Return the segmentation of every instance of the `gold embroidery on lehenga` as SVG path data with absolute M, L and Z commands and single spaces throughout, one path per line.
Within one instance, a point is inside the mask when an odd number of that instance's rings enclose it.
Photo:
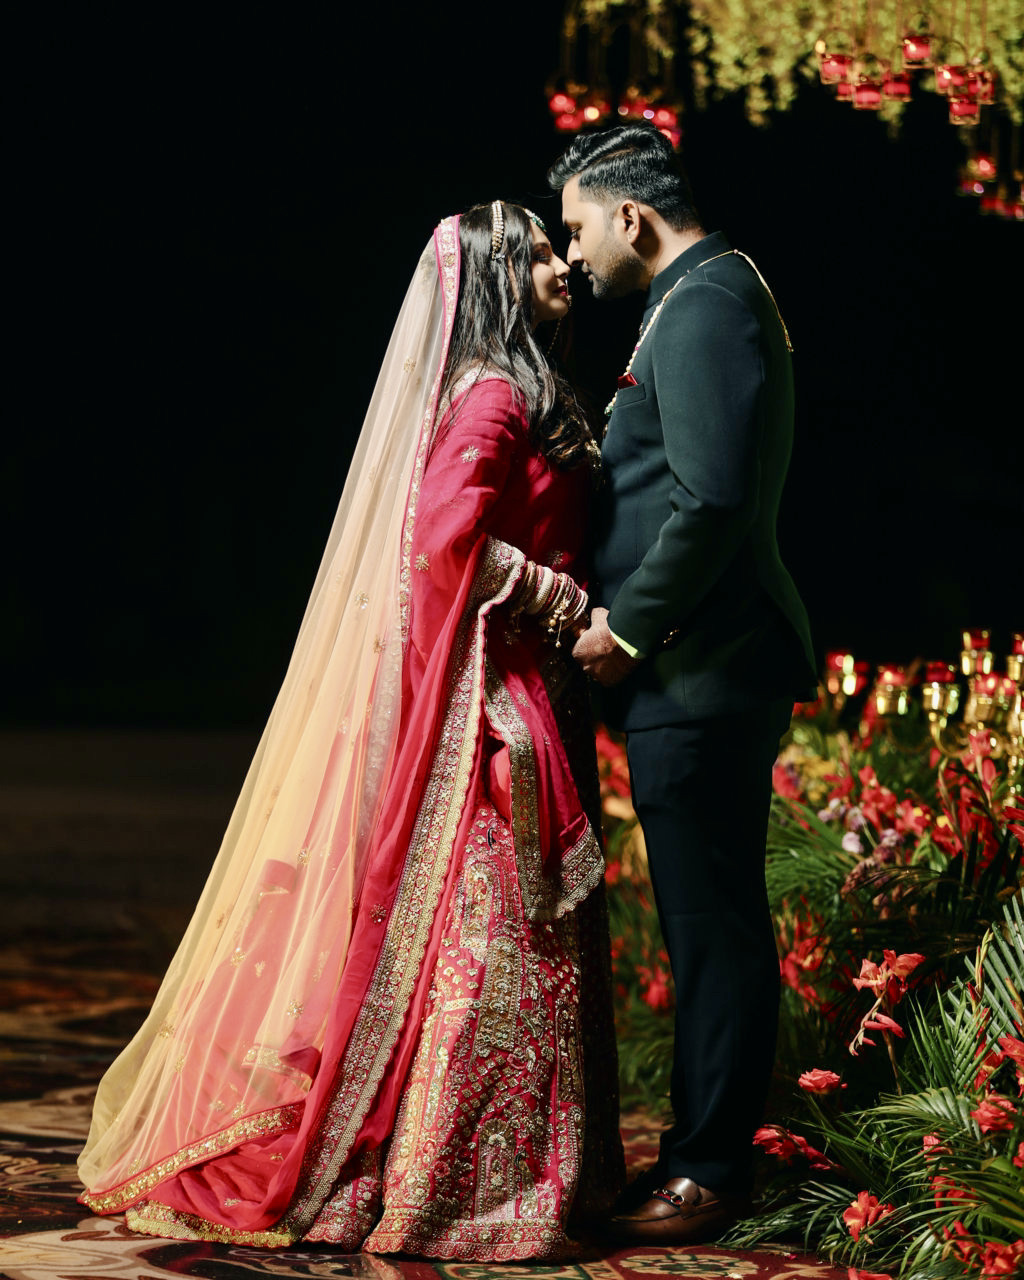
M 481 1017 L 476 1039 L 481 1053 L 486 1055 L 492 1048 L 507 1050 L 513 1048 L 521 995 L 521 980 L 522 958 L 519 947 L 509 938 L 499 938 L 492 943 L 489 949 L 488 962 L 481 999 Z

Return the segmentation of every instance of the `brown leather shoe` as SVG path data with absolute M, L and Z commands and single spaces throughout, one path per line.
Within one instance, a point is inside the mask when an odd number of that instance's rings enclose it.
M 664 1245 L 704 1242 L 716 1238 L 742 1216 L 745 1206 L 742 1197 L 716 1194 L 684 1176 L 667 1180 L 645 1203 L 633 1211 L 614 1215 L 609 1222 L 609 1233 L 615 1240 L 625 1243 Z

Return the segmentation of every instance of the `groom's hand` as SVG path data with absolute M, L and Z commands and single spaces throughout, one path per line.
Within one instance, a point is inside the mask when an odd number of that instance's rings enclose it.
M 572 654 L 588 676 L 605 686 L 616 685 L 639 665 L 639 659 L 632 658 L 615 640 L 607 625 L 608 609 L 599 606 L 592 610 L 590 627 L 582 634 L 573 649 Z

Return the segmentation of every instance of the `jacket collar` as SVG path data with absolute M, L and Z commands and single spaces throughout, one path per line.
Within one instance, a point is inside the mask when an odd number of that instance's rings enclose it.
M 654 277 L 649 287 L 645 306 L 645 310 L 657 304 L 674 284 L 691 271 L 713 257 L 730 251 L 731 247 L 725 234 L 721 232 L 713 232 L 703 237 L 687 249 L 671 262 Z

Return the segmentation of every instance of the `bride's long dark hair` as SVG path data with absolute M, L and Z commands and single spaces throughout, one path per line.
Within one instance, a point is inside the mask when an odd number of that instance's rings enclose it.
M 551 368 L 532 331 L 532 264 L 533 244 L 530 217 L 520 206 L 502 201 L 505 231 L 503 256 L 492 259 L 492 205 L 477 205 L 460 216 L 461 278 L 457 312 L 441 391 L 442 402 L 464 374 L 481 366 L 508 379 L 528 420 L 531 439 L 555 467 L 568 470 L 585 462 L 593 464 L 598 450 L 575 394 L 565 379 Z

